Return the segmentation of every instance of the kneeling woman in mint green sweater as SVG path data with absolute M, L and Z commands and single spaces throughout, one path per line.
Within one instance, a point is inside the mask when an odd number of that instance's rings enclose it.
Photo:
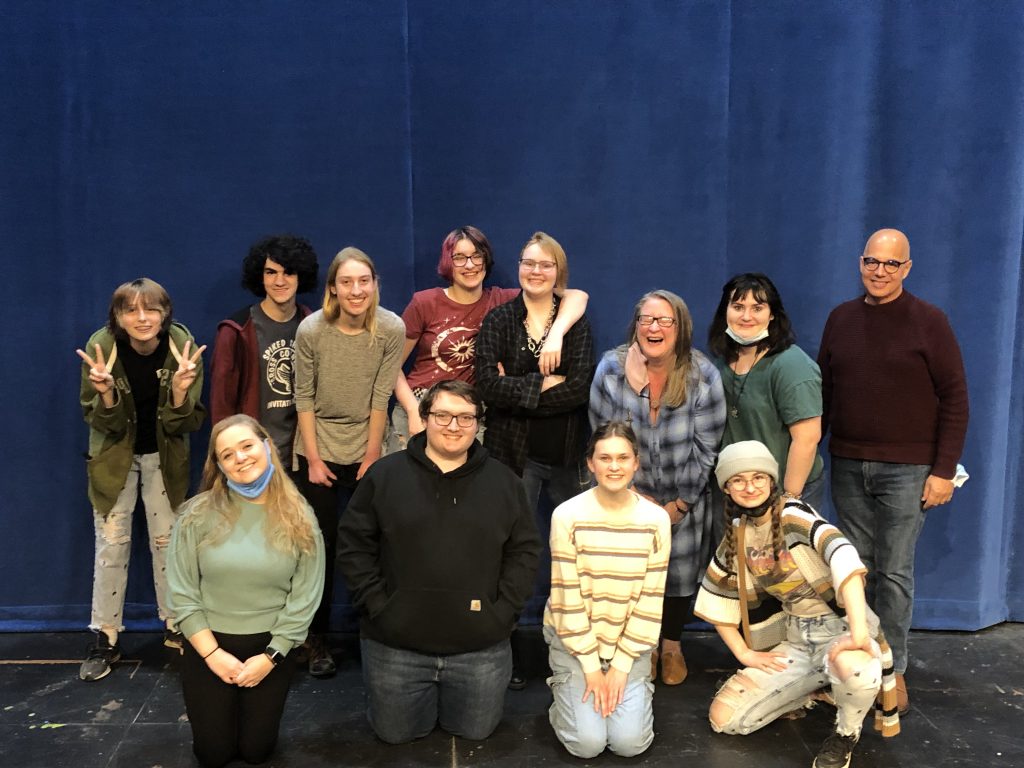
M 193 732 L 193 750 L 204 768 L 220 767 L 237 757 L 254 764 L 265 761 L 274 748 L 293 669 L 291 650 L 304 640 L 321 597 L 325 564 L 323 539 L 310 509 L 280 464 L 276 449 L 263 428 L 251 417 L 236 414 L 214 425 L 199 494 L 184 504 L 174 531 L 168 557 L 168 590 L 180 630 L 188 639 L 182 664 L 182 682 L 186 708 Z

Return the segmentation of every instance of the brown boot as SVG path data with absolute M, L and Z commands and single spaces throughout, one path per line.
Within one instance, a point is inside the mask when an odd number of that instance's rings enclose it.
M 901 716 L 905 715 L 910 709 L 909 698 L 905 679 L 903 674 L 897 673 L 895 676 L 898 714 Z
M 673 651 L 662 654 L 661 661 L 661 679 L 664 684 L 669 685 L 678 685 L 684 682 L 688 674 L 687 666 L 682 653 Z

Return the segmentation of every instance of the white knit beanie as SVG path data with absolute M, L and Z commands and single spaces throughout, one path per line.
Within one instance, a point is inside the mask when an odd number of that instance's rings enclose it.
M 777 485 L 778 481 L 778 463 L 764 444 L 755 440 L 750 440 L 734 443 L 726 447 L 719 453 L 718 461 L 715 471 L 716 479 L 720 488 L 724 489 L 726 482 L 734 476 L 742 472 L 757 471 L 770 475 Z

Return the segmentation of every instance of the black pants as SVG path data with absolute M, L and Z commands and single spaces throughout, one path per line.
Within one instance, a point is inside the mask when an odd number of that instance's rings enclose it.
M 249 688 L 226 684 L 212 672 L 190 643 L 185 642 L 181 669 L 182 684 L 185 703 L 193 735 L 193 750 L 203 768 L 220 768 L 236 757 L 250 763 L 265 762 L 277 743 L 279 727 L 294 668 L 290 653 L 256 687 Z M 271 640 L 271 634 L 235 635 L 214 632 L 220 647 L 242 661 L 263 652 Z
M 330 462 L 324 462 L 336 478 L 331 487 L 310 483 L 308 479 L 308 463 L 305 457 L 299 455 L 299 489 L 312 508 L 324 539 L 326 565 L 323 595 L 310 628 L 311 634 L 322 634 L 328 631 L 334 589 L 338 525 L 341 512 L 347 504 L 356 485 L 356 476 L 359 464 L 341 465 Z
M 662 639 L 671 640 L 679 640 L 682 634 L 684 625 L 693 621 L 693 596 L 665 596 L 663 600 L 663 610 L 661 634 Z

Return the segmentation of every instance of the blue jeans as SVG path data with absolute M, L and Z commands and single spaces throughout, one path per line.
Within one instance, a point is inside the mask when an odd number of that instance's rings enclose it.
M 654 685 L 650 677 L 650 651 L 635 660 L 629 673 L 622 701 L 607 718 L 594 711 L 593 694 L 583 703 L 586 681 L 580 662 L 568 653 L 552 627 L 545 625 L 542 631 L 549 646 L 549 663 L 553 675 L 547 681 L 554 699 L 549 711 L 549 720 L 559 740 L 572 755 L 582 758 L 592 758 L 609 749 L 616 754 L 626 757 L 638 755 L 646 750 L 653 741 L 653 699 Z
M 523 618 L 528 623 L 540 621 L 549 595 L 550 587 L 550 521 L 553 510 L 563 502 L 581 493 L 589 487 L 590 476 L 584 465 L 572 465 L 563 467 L 546 464 L 527 459 L 522 476 L 528 503 L 534 511 L 535 521 L 543 547 L 540 555 L 533 593 L 523 611 Z M 542 492 L 546 492 L 549 504 L 541 505 Z
M 438 656 L 394 648 L 364 637 L 361 641 L 363 678 L 367 693 L 369 722 L 377 736 L 386 743 L 399 744 L 428 735 L 437 724 L 451 734 L 473 740 L 484 740 L 494 731 L 502 717 L 505 693 L 512 670 L 511 648 L 508 640 L 478 651 Z
M 716 700 L 733 711 L 727 722 L 710 724 L 715 731 L 730 734 L 747 735 L 769 724 L 782 715 L 807 704 L 815 691 L 830 683 L 837 709 L 836 724 L 838 732 L 845 735 L 859 735 L 863 721 L 870 709 L 880 688 L 882 673 L 880 660 L 873 657 L 843 681 L 828 668 L 827 655 L 833 642 L 848 631 L 846 621 L 832 614 L 808 618 L 787 616 L 787 639 L 773 648 L 773 652 L 784 654 L 785 670 L 769 672 L 754 668 L 746 668 L 734 674 L 716 694 Z
M 908 661 L 907 642 L 912 617 L 914 590 L 914 560 L 916 543 L 925 519 L 921 498 L 925 481 L 931 470 L 929 466 L 854 460 L 832 456 L 831 493 L 841 529 L 854 546 L 868 570 L 866 594 L 868 601 L 880 618 L 882 630 L 892 649 L 896 674 L 905 673 Z

